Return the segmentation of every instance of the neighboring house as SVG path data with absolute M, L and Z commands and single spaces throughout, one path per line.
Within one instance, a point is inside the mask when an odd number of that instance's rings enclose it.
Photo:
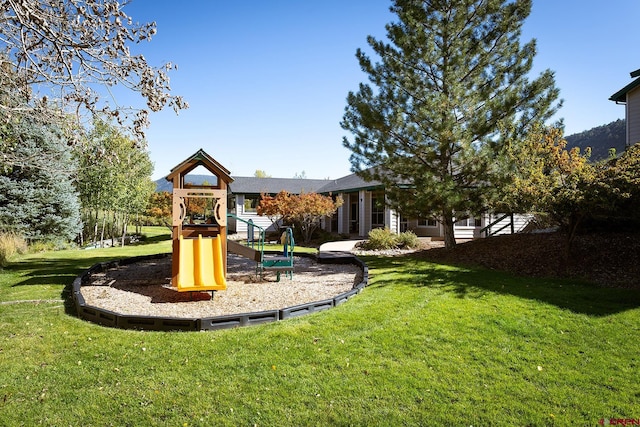
M 619 104 L 625 105 L 626 133 L 626 146 L 628 147 L 640 141 L 640 69 L 629 73 L 634 80 L 623 88 L 611 96 L 609 99 Z

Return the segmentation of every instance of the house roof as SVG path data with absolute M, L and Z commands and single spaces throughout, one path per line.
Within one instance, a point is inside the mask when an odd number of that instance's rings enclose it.
M 630 83 L 620 90 L 612 95 L 609 100 L 622 103 L 626 102 L 626 97 L 627 93 L 640 86 L 640 68 L 630 73 L 631 77 L 636 79 Z
M 332 193 L 352 191 L 365 190 L 381 187 L 384 185 L 378 181 L 366 181 L 357 175 L 355 173 L 335 180 L 329 180 L 326 185 L 317 190 L 318 193 Z
M 246 177 L 234 177 L 234 181 L 229 186 L 230 193 L 239 194 L 259 194 L 263 193 L 272 194 L 276 194 L 283 190 L 293 194 L 319 192 L 318 190 L 329 182 L 329 180 L 285 178 L 268 178 Z
M 380 181 L 366 181 L 354 173 L 343 177 L 335 180 L 327 179 L 270 178 L 244 177 L 235 176 L 229 177 L 228 192 L 236 194 L 259 194 L 263 193 L 272 194 L 276 194 L 283 190 L 293 194 L 310 193 L 312 192 L 324 194 L 346 192 L 353 192 L 361 190 L 370 190 L 384 187 Z M 171 184 L 163 179 L 161 179 L 156 182 L 156 191 L 171 191 Z M 200 185 L 211 177 L 204 175 L 189 175 L 191 182 L 196 185 Z M 173 169 L 171 174 L 168 178 L 174 175 L 182 164 Z M 189 162 L 188 158 L 183 164 Z

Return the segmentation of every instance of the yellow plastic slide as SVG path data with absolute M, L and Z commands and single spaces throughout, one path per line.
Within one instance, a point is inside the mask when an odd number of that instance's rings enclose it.
M 179 268 L 177 278 L 177 284 L 178 291 L 195 291 L 226 290 L 226 281 L 224 273 L 221 243 L 220 236 L 213 238 L 203 238 L 200 234 L 197 239 L 184 239 L 180 235 L 178 252 L 179 260 Z

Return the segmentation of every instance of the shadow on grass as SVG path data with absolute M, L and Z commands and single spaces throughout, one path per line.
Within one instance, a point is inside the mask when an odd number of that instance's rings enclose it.
M 137 246 L 158 243 L 164 241 L 171 240 L 171 234 L 158 234 L 160 235 L 155 235 L 151 237 L 146 236 L 138 242 L 137 242 L 133 245 Z
M 374 286 L 382 287 L 391 286 L 427 287 L 453 293 L 460 298 L 479 298 L 488 293 L 510 295 L 525 299 L 538 301 L 577 313 L 592 316 L 605 316 L 640 307 L 640 289 L 605 288 L 582 282 L 560 279 L 548 279 L 521 277 L 498 271 L 442 265 L 409 256 L 403 257 L 368 257 L 362 258 L 367 264 L 373 277 Z M 389 274 L 376 275 L 376 270 L 390 270 Z
M 70 314 L 75 314 L 75 308 L 71 297 L 73 280 L 97 263 L 114 261 L 141 255 L 139 250 L 134 248 L 171 240 L 171 235 L 163 234 L 148 238 L 124 248 L 112 248 L 70 251 L 66 251 L 58 257 L 54 251 L 38 256 L 30 256 L 20 261 L 12 263 L 4 269 L 13 273 L 19 278 L 10 287 L 36 286 L 41 285 L 62 286 L 61 297 L 65 302 L 66 311 Z
M 6 270 L 16 273 L 24 278 L 10 286 L 12 287 L 42 285 L 63 286 L 70 285 L 76 277 L 93 265 L 102 262 L 120 259 L 120 257 L 105 255 L 83 258 L 79 259 L 70 259 L 62 258 L 58 259 L 32 258 L 27 261 L 11 264 Z
M 12 272 L 23 278 L 10 285 L 11 287 L 34 286 L 40 285 L 59 286 L 63 287 L 61 294 L 61 299 L 64 300 L 65 312 L 71 315 L 76 315 L 75 306 L 72 297 L 72 286 L 74 279 L 95 264 L 110 261 L 119 258 L 105 254 L 104 255 L 74 259 L 64 258 L 57 258 L 53 259 L 43 258 L 31 258 L 25 261 L 14 263 L 4 269 Z

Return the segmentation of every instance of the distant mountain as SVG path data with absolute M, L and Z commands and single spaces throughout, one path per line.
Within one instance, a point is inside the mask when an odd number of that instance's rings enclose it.
M 173 187 L 171 182 L 167 181 L 165 178 L 160 178 L 155 181 L 156 185 L 156 192 L 172 192 Z
M 591 147 L 592 152 L 591 157 L 592 162 L 608 158 L 610 148 L 615 148 L 617 155 L 625 151 L 626 137 L 626 125 L 625 120 L 620 119 L 608 124 L 600 126 L 575 134 L 565 137 L 567 144 L 567 150 L 575 147 L 579 147 L 582 154 L 587 147 Z
M 216 179 L 215 176 L 209 175 L 205 175 L 189 174 L 185 179 L 185 181 L 194 185 L 215 184 Z M 156 192 L 172 192 L 173 188 L 172 182 L 168 181 L 164 178 L 160 178 L 155 181 L 156 185 Z

